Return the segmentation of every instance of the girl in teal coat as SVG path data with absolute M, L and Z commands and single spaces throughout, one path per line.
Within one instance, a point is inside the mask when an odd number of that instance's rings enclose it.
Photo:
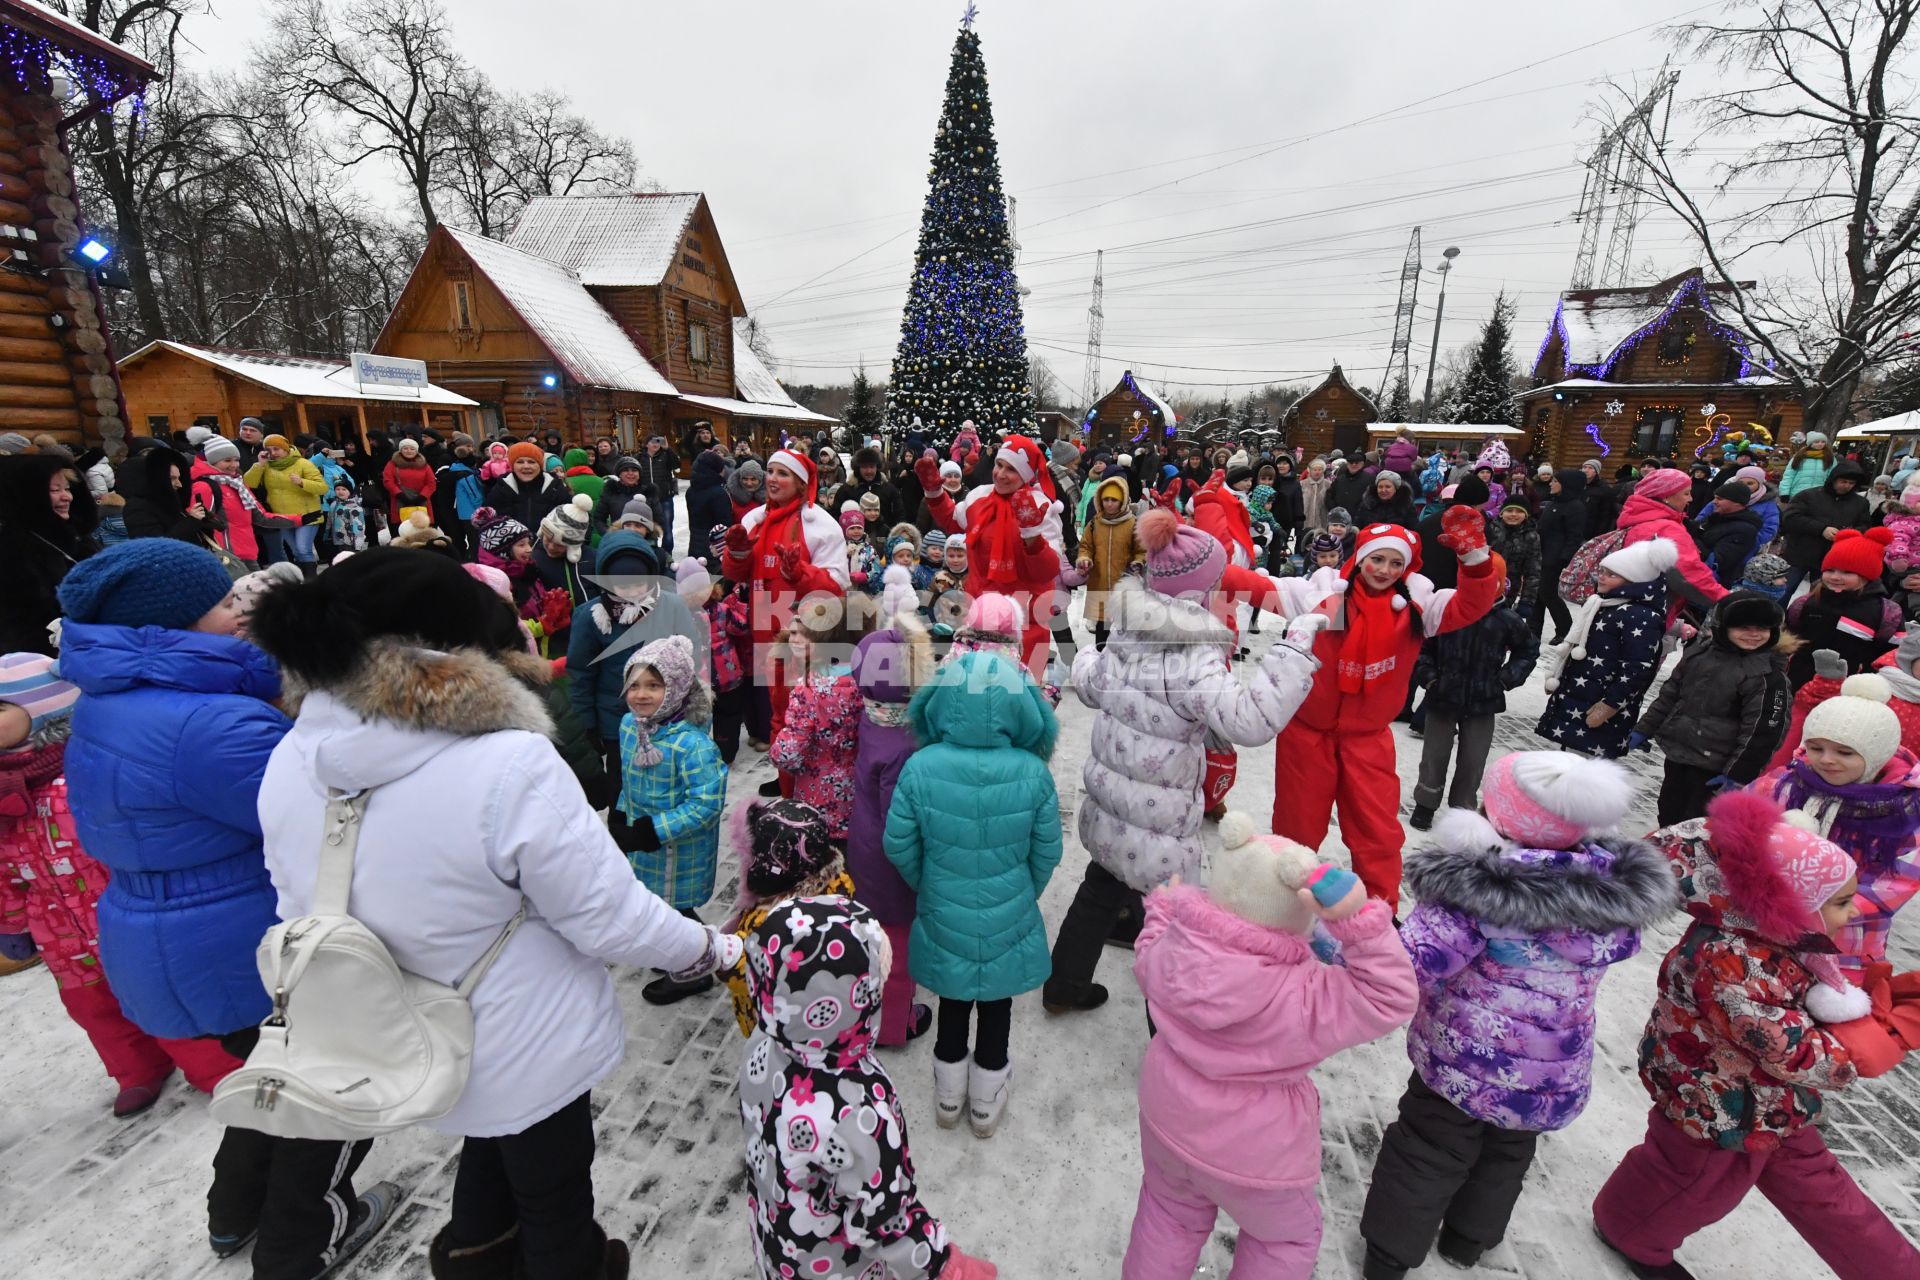
M 934 1061 L 937 1122 L 954 1128 L 964 1109 L 977 1136 L 991 1136 L 1005 1106 L 1011 1070 L 1007 1052 L 1013 996 L 1035 989 L 1047 979 L 1051 967 L 1039 899 L 1062 854 L 1062 834 L 1056 792 L 1048 762 L 1059 731 L 1053 710 L 1022 666 L 984 649 L 955 656 L 913 698 L 908 716 L 920 747 L 900 773 L 886 822 L 883 850 L 919 898 L 911 939 L 911 972 L 917 981 L 941 997 Z M 977 1005 L 980 1028 L 969 1055 L 969 1039 Z

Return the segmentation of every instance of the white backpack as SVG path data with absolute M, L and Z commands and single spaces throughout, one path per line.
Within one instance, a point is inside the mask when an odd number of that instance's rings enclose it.
M 356 1141 L 434 1120 L 451 1110 L 465 1090 L 474 1043 L 470 995 L 527 914 L 525 902 L 456 988 L 401 970 L 382 941 L 348 912 L 355 852 L 368 794 L 330 790 L 311 914 L 278 924 L 267 933 L 257 951 L 257 965 L 274 1005 L 245 1064 L 222 1080 L 212 1095 L 211 1114 L 220 1123 L 290 1138 Z

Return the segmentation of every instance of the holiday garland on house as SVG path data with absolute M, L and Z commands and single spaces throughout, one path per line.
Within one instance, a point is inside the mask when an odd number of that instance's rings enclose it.
M 963 421 L 973 421 L 983 436 L 1032 430 L 1033 413 L 1023 322 L 984 65 L 970 10 L 954 47 L 941 120 L 936 136 L 916 257 L 888 391 L 888 423 L 895 432 L 918 429 L 938 441 L 950 439 Z

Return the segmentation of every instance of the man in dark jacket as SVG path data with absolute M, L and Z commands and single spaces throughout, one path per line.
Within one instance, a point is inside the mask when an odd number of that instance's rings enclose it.
M 1560 573 L 1589 536 L 1585 498 L 1586 472 L 1577 468 L 1560 470 L 1553 478 L 1547 500 L 1540 506 L 1537 520 L 1541 546 L 1543 586 L 1540 599 L 1544 607 L 1531 621 L 1534 634 L 1542 635 L 1545 615 L 1551 614 L 1555 624 L 1555 642 L 1563 637 L 1571 624 L 1569 611 L 1557 588 Z
M 618 518 L 628 502 L 635 496 L 645 497 L 650 509 L 657 510 L 659 505 L 658 496 L 642 479 L 642 467 L 637 459 L 629 455 L 620 455 L 612 465 L 611 472 L 602 488 L 601 498 L 595 509 L 593 525 L 595 539 L 605 534 Z
M 1702 557 L 1713 570 L 1716 581 L 1732 589 L 1741 581 L 1746 563 L 1756 551 L 1762 520 L 1759 514 L 1749 509 L 1752 492 L 1742 481 L 1733 480 L 1721 487 L 1693 533 Z
M 835 509 L 832 513 L 837 517 L 839 508 L 849 501 L 857 503 L 868 493 L 874 494 L 880 502 L 882 528 L 869 532 L 877 535 L 877 541 L 884 544 L 887 528 L 909 517 L 901 512 L 902 502 L 894 486 L 883 479 L 880 473 L 882 460 L 878 450 L 870 446 L 863 446 L 853 454 L 851 479 L 841 485 L 834 499 Z
M 688 515 L 688 557 L 709 561 L 709 569 L 718 569 L 718 551 L 710 548 L 709 537 L 714 526 L 727 527 L 734 522 L 733 507 L 726 488 L 726 479 L 730 469 L 723 454 L 711 448 L 695 456 L 686 496 Z
M 679 492 L 679 457 L 668 447 L 665 435 L 655 434 L 647 442 L 644 453 L 639 459 L 642 482 L 652 490 L 657 499 L 651 503 L 661 530 L 661 544 L 670 563 L 673 557 L 674 500 Z
M 1449 807 L 1476 809 L 1497 715 L 1506 709 L 1505 693 L 1526 682 L 1538 657 L 1539 641 L 1518 613 L 1498 605 L 1476 623 L 1433 638 L 1422 646 L 1414 667 L 1413 684 L 1427 691 L 1422 709 L 1426 721 L 1421 762 L 1409 824 L 1417 830 L 1428 830 L 1444 794 Z M 1446 786 L 1449 762 L 1454 764 L 1452 786 Z
M 1581 468 L 1586 477 L 1585 499 L 1587 511 L 1587 529 L 1592 533 L 1613 528 L 1619 512 L 1619 497 L 1604 479 L 1602 463 L 1595 458 L 1583 462 Z
M 1784 538 L 1784 556 L 1790 565 L 1784 602 L 1791 601 L 1800 584 L 1808 578 L 1819 576 L 1821 563 L 1839 529 L 1867 529 L 1872 522 L 1872 510 L 1865 492 L 1867 473 L 1856 463 L 1845 459 L 1834 466 L 1820 488 L 1800 491 L 1788 504 L 1782 516 L 1781 527 Z
M 1446 510 L 1456 506 L 1483 508 L 1490 499 L 1489 487 L 1476 475 L 1471 474 L 1455 486 L 1453 497 L 1445 502 L 1441 509 L 1418 523 L 1422 558 L 1421 573 L 1431 581 L 1436 590 L 1457 588 L 1457 555 L 1439 539 Z
M 1344 460 L 1331 479 L 1327 493 L 1326 508 L 1342 507 L 1353 513 L 1361 511 L 1374 487 L 1373 477 L 1369 474 L 1365 457 L 1357 453 Z
M 465 433 L 454 433 L 450 450 L 441 448 L 448 456 L 435 470 L 435 489 L 431 499 L 436 525 L 447 534 L 458 557 L 463 561 L 473 560 L 477 548 L 469 521 L 478 504 L 474 499 L 474 489 L 479 484 L 474 439 Z M 467 484 L 464 497 L 460 488 L 470 477 L 473 483 Z

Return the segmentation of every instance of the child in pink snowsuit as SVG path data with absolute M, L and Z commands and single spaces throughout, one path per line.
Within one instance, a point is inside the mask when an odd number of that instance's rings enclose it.
M 1157 1030 L 1142 1063 L 1139 1096 L 1143 1178 L 1122 1280 L 1187 1280 L 1221 1209 L 1240 1226 L 1231 1275 L 1242 1280 L 1305 1280 L 1312 1275 L 1322 1232 L 1316 1185 L 1320 1174 L 1319 1099 L 1308 1072 L 1335 1052 L 1378 1038 L 1409 1020 L 1418 1004 L 1418 984 L 1384 902 L 1369 899 L 1353 874 L 1317 862 L 1310 850 L 1278 836 L 1256 836 L 1251 818 L 1230 812 L 1219 825 L 1224 848 L 1215 858 L 1208 890 L 1182 885 L 1157 890 L 1147 898 L 1146 922 L 1136 943 L 1135 971 Z M 1316 917 L 1343 946 L 1345 967 L 1320 962 L 1308 943 Z
M 1887 565 L 1897 571 L 1909 571 L 1920 562 L 1920 484 L 1909 484 L 1900 495 L 1900 504 L 1909 514 L 1892 514 L 1885 516 L 1883 522 L 1894 534 L 1885 554 Z
M 131 1116 L 152 1106 L 177 1064 L 191 1085 L 206 1093 L 239 1063 L 211 1040 L 156 1040 L 128 1021 L 108 984 L 98 954 L 97 902 L 109 879 L 107 871 L 82 851 L 68 807 L 64 763 L 68 721 L 79 690 L 55 676 L 53 658 L 23 652 L 0 657 L 0 954 L 22 959 L 37 947 L 71 1017 L 86 1033 L 119 1092 L 113 1107 L 115 1116 Z

